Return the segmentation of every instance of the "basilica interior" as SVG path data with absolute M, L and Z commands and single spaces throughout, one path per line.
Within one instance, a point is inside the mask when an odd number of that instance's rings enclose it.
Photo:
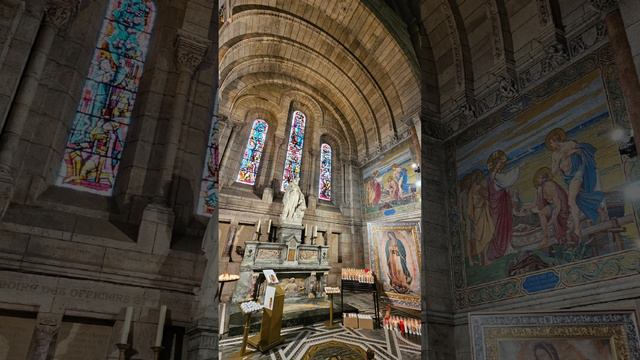
M 640 1 L 625 0 L 0 0 L 0 360 L 134 360 L 264 359 L 299 360 L 417 359 L 446 360 L 640 360 L 640 166 L 638 155 L 640 124 Z

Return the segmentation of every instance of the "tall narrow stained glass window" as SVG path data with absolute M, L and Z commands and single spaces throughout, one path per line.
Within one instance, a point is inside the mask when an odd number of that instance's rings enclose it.
M 330 145 L 326 143 L 321 144 L 320 161 L 320 165 L 319 188 L 319 199 L 328 201 L 332 201 L 332 183 L 331 179 L 332 175 L 331 171 L 332 165 L 332 150 Z
M 265 142 L 268 129 L 268 125 L 266 121 L 258 119 L 253 122 L 252 127 L 239 170 L 236 181 L 245 184 L 254 185 L 260 162 Z
M 152 0 L 110 0 L 79 103 L 66 145 L 59 175 L 56 181 L 57 185 L 107 196 L 112 194 L 136 97 L 155 17 L 155 6 Z
M 212 214 L 218 203 L 218 186 L 219 164 L 219 147 L 218 143 L 219 123 L 218 118 L 214 116 L 209 133 L 209 138 L 207 146 L 205 162 L 200 189 L 197 212 L 202 215 L 208 215 Z
M 289 183 L 300 178 L 302 155 L 306 117 L 303 112 L 297 111 L 293 112 L 291 127 L 284 168 L 282 185 L 281 186 L 281 191 L 285 191 Z

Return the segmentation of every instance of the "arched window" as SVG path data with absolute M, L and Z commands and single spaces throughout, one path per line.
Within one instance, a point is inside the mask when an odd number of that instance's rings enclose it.
M 128 128 L 148 47 L 151 31 L 155 17 L 155 6 L 152 0 L 110 0 L 108 7 L 80 100 L 66 145 L 60 171 L 56 183 L 57 185 L 108 196 L 112 193 L 125 143 Z
M 282 185 L 281 186 L 281 191 L 285 191 L 289 183 L 300 177 L 302 154 L 306 116 L 301 111 L 293 111 L 291 127 L 284 168 Z
M 268 129 L 268 125 L 266 121 L 257 118 L 253 123 L 249 138 L 245 149 L 236 181 L 245 184 L 254 185 L 260 162 L 265 142 Z
M 219 165 L 218 131 L 219 122 L 216 116 L 212 121 L 210 130 L 204 169 L 200 189 L 200 196 L 199 196 L 197 212 L 202 215 L 211 215 L 218 203 L 218 192 L 217 192 Z
M 332 164 L 332 150 L 330 145 L 326 143 L 322 143 L 321 147 L 320 158 L 320 165 L 319 188 L 319 199 L 328 201 L 332 201 L 332 170 L 331 172 Z

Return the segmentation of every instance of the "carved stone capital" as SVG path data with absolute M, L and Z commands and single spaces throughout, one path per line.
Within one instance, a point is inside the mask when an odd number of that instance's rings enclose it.
M 589 0 L 589 5 L 604 16 L 608 15 L 611 12 L 619 8 L 619 1 L 617 0 Z
M 54 27 L 58 30 L 62 29 L 68 25 L 77 12 L 79 3 L 79 0 L 47 0 L 45 7 L 45 15 L 44 19 L 45 23 Z
M 179 70 L 193 73 L 202 61 L 207 50 L 210 42 L 194 35 L 179 31 L 176 41 L 176 62 Z

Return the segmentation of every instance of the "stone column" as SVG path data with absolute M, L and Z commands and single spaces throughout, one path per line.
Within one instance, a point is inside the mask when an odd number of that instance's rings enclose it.
M 608 35 L 615 61 L 621 89 L 624 97 L 628 114 L 628 118 L 634 133 L 634 140 L 636 148 L 640 150 L 640 85 L 634 62 L 620 10 L 618 7 L 618 0 L 590 0 L 591 6 L 601 13 L 607 26 Z M 636 36 L 638 34 L 630 34 Z
M 62 315 L 58 314 L 44 313 L 39 313 L 36 326 L 32 338 L 26 360 L 44 360 L 53 359 L 57 337 L 61 322 Z
M 219 309 L 219 304 L 216 295 L 218 288 L 218 268 L 219 264 L 218 247 L 218 211 L 216 207 L 208 223 L 203 240 L 203 249 L 207 262 L 198 295 L 198 302 L 194 318 L 194 324 L 186 331 L 187 341 L 188 360 L 213 359 L 218 359 L 219 321 L 218 315 Z
M 44 18 L 33 46 L 22 78 L 0 139 L 0 218 L 3 217 L 11 201 L 15 187 L 14 180 L 15 175 L 14 168 L 20 140 L 30 111 L 35 98 L 40 80 L 48 59 L 50 50 L 54 41 L 56 34 L 68 24 L 77 11 L 78 0 L 48 0 L 46 4 Z
M 179 31 L 176 42 L 176 63 L 178 71 L 178 77 L 172 112 L 167 131 L 167 142 L 165 143 L 160 172 L 159 183 L 156 188 L 155 201 L 159 204 L 164 204 L 167 202 L 173 178 L 173 174 L 180 140 L 183 120 L 188 99 L 191 80 L 196 69 L 202 61 L 208 46 L 208 41 L 186 33 Z
M 169 251 L 175 216 L 173 211 L 169 204 L 170 191 L 172 187 L 174 170 L 181 133 L 182 125 L 188 98 L 191 81 L 197 67 L 202 61 L 208 46 L 208 41 L 179 31 L 176 42 L 176 62 L 178 70 L 178 77 L 171 116 L 166 134 L 167 138 L 163 148 L 160 173 L 154 192 L 153 201 L 145 207 L 138 235 L 138 245 L 144 250 L 157 254 L 165 254 Z

